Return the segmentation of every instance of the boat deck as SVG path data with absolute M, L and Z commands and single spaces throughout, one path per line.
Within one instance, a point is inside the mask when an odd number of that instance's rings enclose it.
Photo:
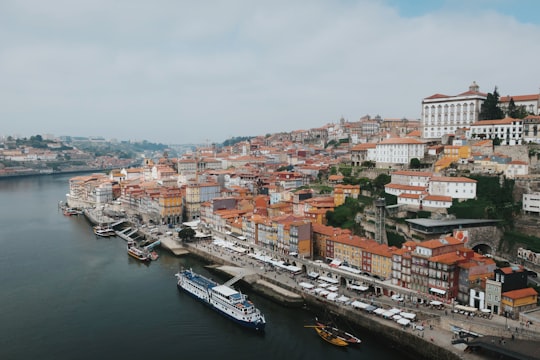
M 194 282 L 203 287 L 208 288 L 212 288 L 218 285 L 217 283 L 203 276 L 193 273 L 189 271 L 185 271 L 184 274 L 188 279 Z

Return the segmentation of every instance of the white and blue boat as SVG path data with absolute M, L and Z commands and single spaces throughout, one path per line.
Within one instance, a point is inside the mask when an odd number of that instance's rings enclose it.
M 254 329 L 258 331 L 264 331 L 266 322 L 264 316 L 244 294 L 224 284 L 222 285 L 190 270 L 183 270 L 176 274 L 178 280 L 177 285 L 179 289 L 181 289 L 226 317 L 243 326 Z

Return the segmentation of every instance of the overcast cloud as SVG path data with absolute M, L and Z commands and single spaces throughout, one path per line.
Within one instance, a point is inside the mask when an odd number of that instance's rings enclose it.
M 401 5 L 402 1 L 330 1 L 316 0 L 294 1 L 247 1 L 101 0 L 81 1 L 59 0 L 3 0 L 0 4 L 0 135 L 29 135 L 42 134 L 88 136 L 169 143 L 189 143 L 220 142 L 232 136 L 246 136 L 317 127 L 341 119 L 355 121 L 367 114 L 372 116 L 420 118 L 422 99 L 435 93 L 453 95 L 466 91 L 475 80 L 484 92 L 492 92 L 497 85 L 502 96 L 539 93 L 540 26 L 530 14 L 539 14 L 540 6 L 534 1 L 460 0 L 427 2 L 427 7 L 416 9 Z

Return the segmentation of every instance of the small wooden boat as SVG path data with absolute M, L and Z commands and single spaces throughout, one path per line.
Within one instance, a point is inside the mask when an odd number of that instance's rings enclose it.
M 306 327 L 310 327 L 314 328 L 317 333 L 322 339 L 331 344 L 336 346 L 343 347 L 348 346 L 349 342 L 343 340 L 336 336 L 330 331 L 325 327 L 319 326 L 315 325 L 317 326 L 304 326 Z
M 361 340 L 357 337 L 352 334 L 351 334 L 332 325 L 319 322 L 317 322 L 317 325 L 324 328 L 328 331 L 330 332 L 337 337 L 351 344 L 360 344 Z

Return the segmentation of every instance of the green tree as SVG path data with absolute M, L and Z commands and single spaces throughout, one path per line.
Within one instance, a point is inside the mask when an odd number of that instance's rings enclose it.
M 361 163 L 361 166 L 367 168 L 374 168 L 376 165 L 377 164 L 373 161 L 365 161 Z
M 361 230 L 359 225 L 355 222 L 356 216 L 359 212 L 363 211 L 364 205 L 357 200 L 352 198 L 346 198 L 344 204 L 335 208 L 334 211 L 327 211 L 326 215 L 327 223 L 330 226 L 343 228 L 350 229 L 355 234 L 359 234 Z
M 419 169 L 421 167 L 421 163 L 419 159 L 417 158 L 412 158 L 410 161 L 409 167 L 412 169 Z
M 516 106 L 514 102 L 513 98 L 511 98 L 508 107 L 507 112 L 507 116 L 508 116 L 515 119 L 522 119 L 529 115 L 524 106 Z
M 379 191 L 384 191 L 384 186 L 389 183 L 391 182 L 391 176 L 387 174 L 379 174 L 373 181 L 372 183 L 374 190 Z
M 184 241 L 192 240 L 196 233 L 195 232 L 191 227 L 185 227 L 178 233 L 178 237 L 182 239 Z
M 339 168 L 339 172 L 345 177 L 350 177 L 352 172 L 352 167 L 348 166 L 340 166 Z
M 504 114 L 503 110 L 499 107 L 499 95 L 496 86 L 493 93 L 488 93 L 486 99 L 482 105 L 479 117 L 480 120 L 491 120 L 500 119 L 504 118 Z

